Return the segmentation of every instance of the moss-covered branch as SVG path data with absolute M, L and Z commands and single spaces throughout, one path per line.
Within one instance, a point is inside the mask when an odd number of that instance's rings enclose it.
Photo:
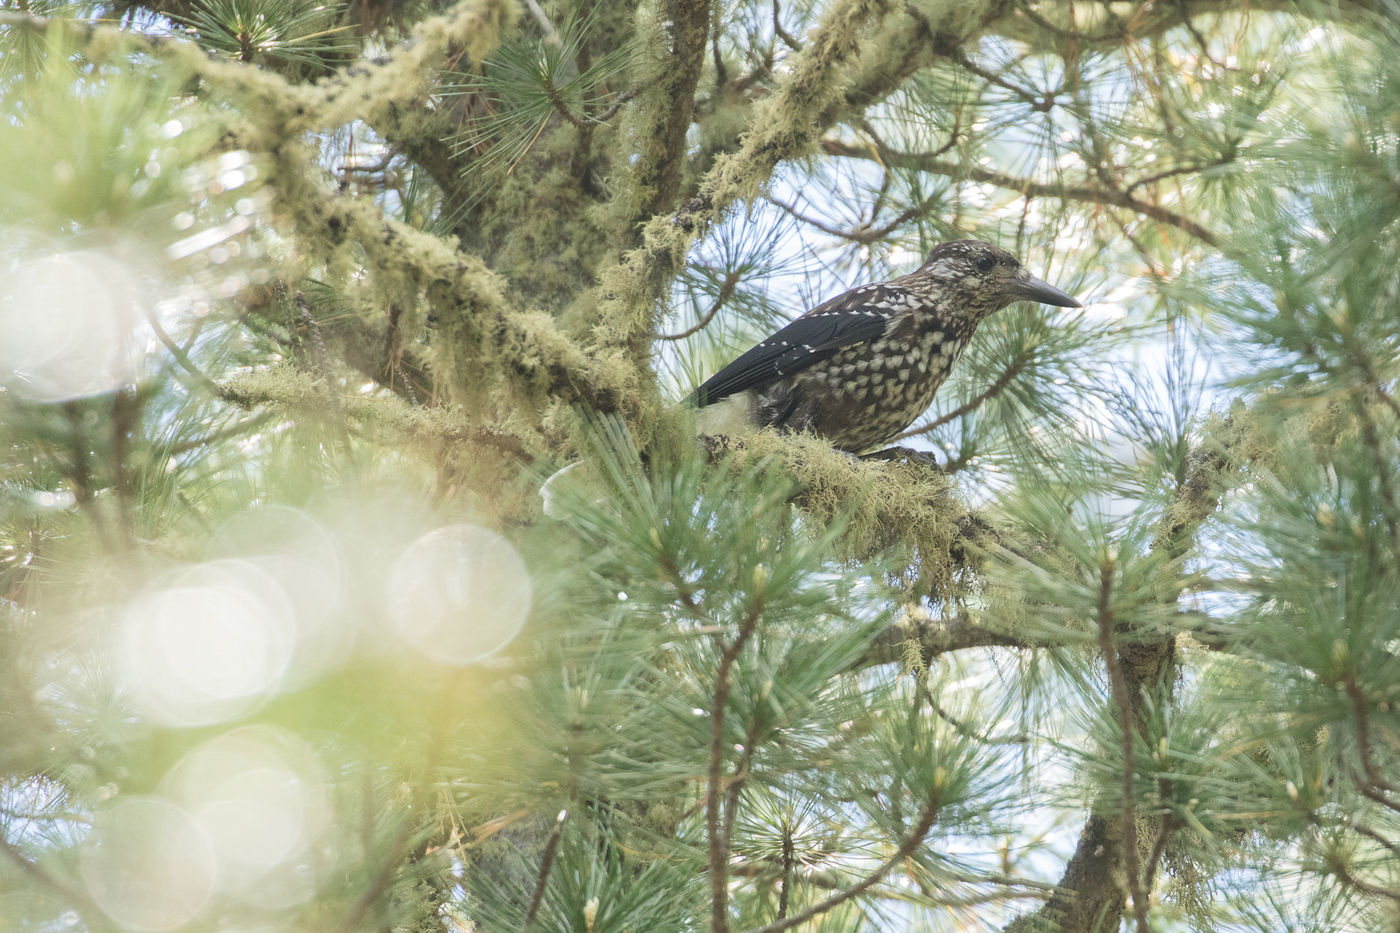
M 573 310 L 589 324 L 598 345 L 627 347 L 632 355 L 641 359 L 657 318 L 658 303 L 684 265 L 689 247 L 721 217 L 734 200 L 755 196 L 781 161 L 803 155 L 824 126 L 815 122 L 842 94 L 845 69 L 858 51 L 862 33 L 871 21 L 877 21 L 887 13 L 890 4 L 860 0 L 837 0 L 805 42 L 803 49 L 788 60 L 789 69 L 773 96 L 755 105 L 739 151 L 719 157 L 701 184 L 702 195 L 677 211 L 663 208 L 642 229 L 642 246 L 624 253 L 613 267 L 602 271 L 597 291 Z
M 622 235 L 630 241 L 636 224 L 673 206 L 683 174 L 686 137 L 694 114 L 696 90 L 703 67 L 711 17 L 711 4 L 697 0 L 662 0 L 655 4 L 644 4 L 639 11 L 640 49 L 636 82 L 641 89 L 629 111 L 621 139 L 634 151 L 635 161 L 620 199 Z

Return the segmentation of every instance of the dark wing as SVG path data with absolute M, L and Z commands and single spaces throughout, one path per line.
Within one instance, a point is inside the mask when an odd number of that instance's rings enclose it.
M 880 337 L 894 313 L 912 305 L 912 296 L 897 286 L 878 284 L 856 288 L 814 308 L 744 353 L 704 382 L 687 401 L 700 408 L 749 389 L 760 388 L 829 358 L 844 348 Z

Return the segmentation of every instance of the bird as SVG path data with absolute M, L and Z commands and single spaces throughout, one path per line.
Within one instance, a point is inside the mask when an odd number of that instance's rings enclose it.
M 848 454 L 859 455 L 893 440 L 925 412 L 982 320 L 1021 299 L 1067 308 L 1083 307 L 1076 298 L 1030 273 L 1011 253 L 983 241 L 963 240 L 937 244 L 918 270 L 886 281 L 858 286 L 809 310 L 726 365 L 699 386 L 687 401 L 701 410 L 701 431 L 711 436 L 767 427 L 786 432 L 812 432 Z

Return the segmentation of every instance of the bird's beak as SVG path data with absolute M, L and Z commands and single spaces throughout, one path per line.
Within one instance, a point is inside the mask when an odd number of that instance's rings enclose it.
M 1081 303 L 1071 295 L 1034 276 L 1029 276 L 1024 279 L 1011 282 L 1008 290 L 1015 300 L 1026 300 L 1063 307 L 1082 308 Z

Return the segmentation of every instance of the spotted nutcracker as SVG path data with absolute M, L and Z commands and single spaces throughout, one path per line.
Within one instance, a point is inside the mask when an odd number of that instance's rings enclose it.
M 984 242 L 967 240 L 936 245 L 920 269 L 886 282 L 860 286 L 811 309 L 728 364 L 699 387 L 689 401 L 699 407 L 713 406 L 702 415 L 702 428 L 709 434 L 733 433 L 736 428 L 772 427 L 788 431 L 812 431 L 843 451 L 860 453 L 892 440 L 925 411 L 982 319 L 1016 301 L 1027 300 L 1065 307 L 1081 307 L 1077 299 L 1034 276 L 1010 253 Z

